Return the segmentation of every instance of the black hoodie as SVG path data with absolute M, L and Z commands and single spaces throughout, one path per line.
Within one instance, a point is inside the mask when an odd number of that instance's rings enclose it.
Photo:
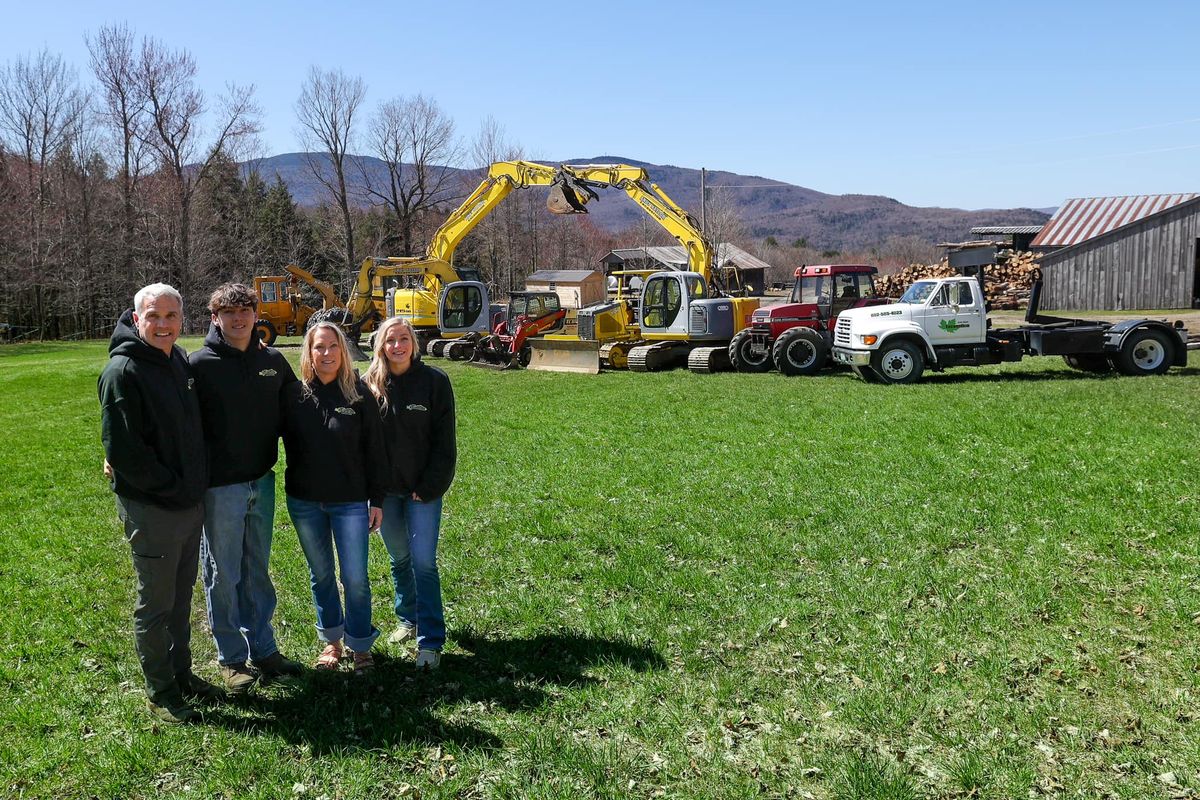
M 388 493 L 408 496 L 414 493 L 426 503 L 444 495 L 453 480 L 456 464 L 455 404 L 450 380 L 443 371 L 425 364 L 418 359 L 401 375 L 389 375 L 386 382 L 388 407 L 383 413 L 383 427 L 390 468 Z
M 121 497 L 156 506 L 178 509 L 190 508 L 201 501 L 208 484 L 207 463 L 199 404 L 186 354 L 177 345 L 170 356 L 147 343 L 139 335 L 129 309 L 120 317 L 109 344 L 110 359 L 97 382 L 102 414 L 102 440 L 108 462 L 113 467 L 113 490 Z
M 284 356 L 276 349 L 260 347 L 257 338 L 253 338 L 245 352 L 225 342 L 219 327 L 214 324 L 210 328 L 202 348 L 192 353 L 189 358 L 196 380 L 209 459 L 210 486 L 222 486 L 256 480 L 266 474 L 278 460 L 278 440 L 281 433 L 280 394 L 284 386 L 296 380 L 295 374 Z
M 381 507 L 386 488 L 387 466 L 378 405 L 364 383 L 357 381 L 359 400 L 351 404 L 347 402 L 336 380 L 325 385 L 314 379 L 310 392 L 301 380 L 286 386 L 281 394 L 283 409 L 283 436 L 287 458 L 285 473 L 285 488 L 288 496 L 313 502 L 338 503 L 369 501 L 372 506 Z

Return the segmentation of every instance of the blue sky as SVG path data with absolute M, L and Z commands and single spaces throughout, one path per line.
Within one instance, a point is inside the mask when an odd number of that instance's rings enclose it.
M 265 155 L 299 150 L 293 107 L 310 64 L 361 76 L 367 86 L 366 110 L 391 97 L 421 93 L 438 101 L 468 140 L 490 114 L 531 158 L 558 159 L 612 155 L 653 162 L 763 176 L 830 193 L 882 194 L 911 205 L 973 208 L 1058 205 L 1065 197 L 1200 191 L 1200 45 L 1200 3 L 1168 2 L 851 3 L 757 2 L 536 2 L 448 3 L 225 2 L 8 4 L 0 33 L 0 60 L 7 61 L 47 48 L 62 55 L 89 82 L 85 35 L 115 21 L 195 55 L 202 88 L 214 96 L 229 82 L 254 84 L 263 113 Z

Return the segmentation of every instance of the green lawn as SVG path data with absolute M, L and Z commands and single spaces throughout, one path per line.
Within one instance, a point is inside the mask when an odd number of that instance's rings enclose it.
M 0 347 L 0 536 L 0 797 L 433 798 L 865 797 L 870 798 L 1195 797 L 1200 786 L 1200 354 L 1166 376 L 1140 379 L 1083 375 L 1052 359 L 933 376 L 913 387 L 873 387 L 840 372 L 805 380 L 763 375 L 497 373 L 441 362 L 456 384 L 461 468 L 448 500 L 440 552 L 451 642 L 439 673 L 416 675 L 409 652 L 390 652 L 371 678 L 327 674 L 265 687 L 246 702 L 207 708 L 205 724 L 171 728 L 146 714 L 131 634 L 132 570 L 101 467 L 95 381 L 106 359 L 103 343 Z M 318 651 L 304 561 L 284 509 L 281 470 L 273 570 L 281 599 L 276 621 L 283 651 L 308 662 Z M 371 560 L 377 622 L 391 630 L 390 589 L 383 543 L 374 541 Z M 197 591 L 194 645 L 199 672 L 217 677 Z

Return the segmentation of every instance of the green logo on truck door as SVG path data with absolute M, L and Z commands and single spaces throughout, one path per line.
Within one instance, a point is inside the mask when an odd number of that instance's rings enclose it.
M 939 328 L 947 333 L 953 333 L 961 329 L 969 327 L 969 322 L 961 322 L 955 319 L 944 319 L 939 322 Z

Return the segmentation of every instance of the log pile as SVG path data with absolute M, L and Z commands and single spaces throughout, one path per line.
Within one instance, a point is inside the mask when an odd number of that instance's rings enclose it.
M 1031 252 L 1006 250 L 997 251 L 997 264 L 984 267 L 985 280 L 984 285 L 986 298 L 994 309 L 1015 309 L 1027 307 L 1033 281 L 1038 271 L 1038 257 Z M 931 265 L 913 264 L 889 275 L 876 276 L 876 289 L 882 297 L 899 298 L 912 283 L 920 279 L 950 277 L 959 274 L 949 266 L 947 258 Z

